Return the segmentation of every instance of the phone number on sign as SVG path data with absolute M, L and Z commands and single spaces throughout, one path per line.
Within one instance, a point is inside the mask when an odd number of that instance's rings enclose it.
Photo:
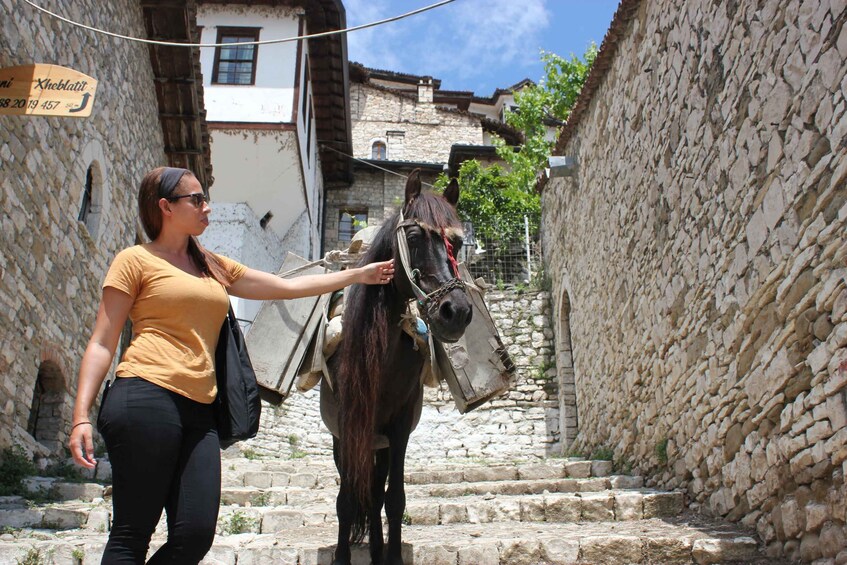
M 39 100 L 23 99 L 0 98 L 0 108 L 23 109 L 35 109 L 40 107 L 43 110 L 52 110 L 56 108 L 60 105 L 60 101 L 41 101 L 39 107 Z

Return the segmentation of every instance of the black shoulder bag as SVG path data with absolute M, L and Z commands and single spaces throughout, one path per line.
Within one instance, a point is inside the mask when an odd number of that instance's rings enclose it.
M 215 354 L 215 365 L 218 393 L 215 403 L 215 414 L 221 447 L 226 448 L 239 441 L 255 437 L 258 432 L 261 408 L 257 379 L 247 352 L 244 337 L 231 305 L 228 314 L 222 326 Z

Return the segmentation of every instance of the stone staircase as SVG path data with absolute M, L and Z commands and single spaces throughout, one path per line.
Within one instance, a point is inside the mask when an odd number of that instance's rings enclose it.
M 404 531 L 404 555 L 408 565 L 502 565 L 654 563 L 774 563 L 763 558 L 755 536 L 737 526 L 713 522 L 686 511 L 684 494 L 646 489 L 642 477 L 613 474 L 611 462 L 554 459 L 541 463 L 525 464 L 446 463 L 417 466 L 411 461 L 407 476 L 407 510 Z M 216 541 L 203 564 L 330 565 L 336 534 L 335 518 L 336 472 L 329 459 L 256 460 L 224 458 L 222 501 Z M 19 497 L 0 497 L 0 564 L 99 564 L 111 518 L 110 487 L 95 483 L 64 483 L 50 478 L 30 478 L 26 486 L 42 500 L 47 492 L 52 501 L 35 503 Z M 151 551 L 163 543 L 165 534 L 164 516 L 154 536 Z M 354 551 L 355 563 L 369 563 L 366 545 Z

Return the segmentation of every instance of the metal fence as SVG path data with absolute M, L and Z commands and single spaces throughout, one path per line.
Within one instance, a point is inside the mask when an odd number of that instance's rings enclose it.
M 524 216 L 523 221 L 524 228 L 523 233 L 513 233 L 511 237 L 496 241 L 477 236 L 473 225 L 469 222 L 464 222 L 465 239 L 461 254 L 473 278 L 483 277 L 487 284 L 499 287 L 508 287 L 528 285 L 541 286 L 543 277 L 543 267 L 538 230 L 530 227 L 539 224 Z

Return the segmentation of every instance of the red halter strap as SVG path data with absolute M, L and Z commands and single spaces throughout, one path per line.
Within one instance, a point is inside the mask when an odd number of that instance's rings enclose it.
M 448 259 L 451 265 L 454 274 L 457 279 L 461 280 L 458 268 L 458 264 L 453 252 L 453 246 L 449 241 L 446 235 L 444 228 L 441 229 L 441 234 L 447 250 L 448 254 Z

